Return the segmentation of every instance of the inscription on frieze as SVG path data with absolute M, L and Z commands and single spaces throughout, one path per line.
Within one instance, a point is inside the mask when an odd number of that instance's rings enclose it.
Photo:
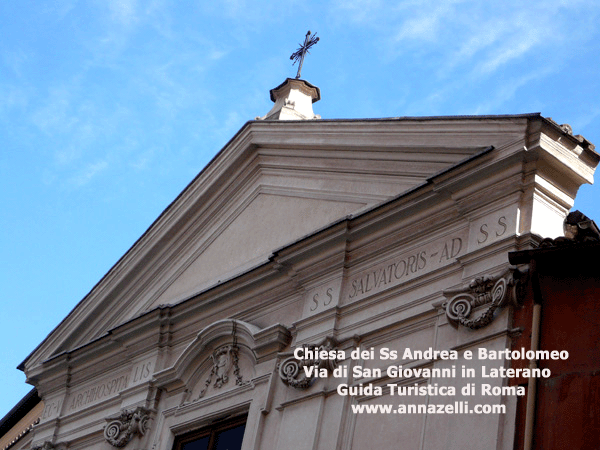
M 55 417 L 59 414 L 62 402 L 59 400 L 54 400 L 52 401 L 44 401 L 44 408 L 42 414 L 40 418 L 41 421 L 45 421 Z
M 152 374 L 152 361 L 147 361 L 149 362 L 144 362 L 137 365 L 133 367 L 132 372 L 132 376 L 133 384 L 138 384 L 136 383 L 142 382 L 150 378 Z
M 152 375 L 152 361 L 145 361 L 134 365 L 128 372 L 121 372 L 118 374 L 104 379 L 97 383 L 78 390 L 69 396 L 68 403 L 66 403 L 69 412 L 74 412 L 87 406 L 115 396 L 124 390 L 130 387 L 149 380 Z
M 341 278 L 309 290 L 305 297 L 304 317 L 310 316 L 335 306 L 338 304 L 341 286 Z
M 481 248 L 514 234 L 517 227 L 517 220 L 514 208 L 504 208 L 504 209 L 471 222 L 468 247 L 469 251 Z
M 311 298 L 311 304 L 309 308 L 311 312 L 317 310 L 321 304 L 325 307 L 332 303 L 333 299 L 333 287 L 327 287 L 321 296 L 317 291 Z
M 492 224 L 494 227 L 493 231 L 489 224 L 484 222 L 480 226 L 478 232 L 477 243 L 482 244 L 490 239 L 490 234 L 492 235 L 491 239 L 503 236 L 507 230 L 506 216 L 499 216 L 496 224 Z
M 360 273 L 349 280 L 346 298 L 353 301 L 400 284 L 451 263 L 458 257 L 467 252 L 465 243 L 467 235 L 467 230 L 432 242 L 380 264 Z
M 126 374 L 104 380 L 96 385 L 74 393 L 70 399 L 69 411 L 73 412 L 98 401 L 114 396 L 129 386 L 130 380 L 129 374 Z

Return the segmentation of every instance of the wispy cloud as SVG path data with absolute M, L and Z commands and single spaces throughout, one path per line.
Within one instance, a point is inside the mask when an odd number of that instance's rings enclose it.
M 474 110 L 467 112 L 469 114 L 487 114 L 491 111 L 497 110 L 500 106 L 513 99 L 516 95 L 519 89 L 534 81 L 539 80 L 550 74 L 552 70 L 548 68 L 547 69 L 533 70 L 526 73 L 521 76 L 507 79 L 505 79 L 502 85 L 498 86 L 490 96 L 483 99 Z
M 351 24 L 355 30 L 354 34 L 360 36 L 360 29 L 375 35 L 380 45 L 371 48 L 380 62 L 392 71 L 401 66 L 402 77 L 428 94 L 422 101 L 424 106 L 416 104 L 412 107 L 425 114 L 438 110 L 440 105 L 455 103 L 456 99 L 464 97 L 463 91 L 472 92 L 479 86 L 495 83 L 494 93 L 503 92 L 492 97 L 486 96 L 479 108 L 496 107 L 514 96 L 516 92 L 531 83 L 564 70 L 565 61 L 573 55 L 573 50 L 598 36 L 593 24 L 598 18 L 600 9 L 590 0 L 531 2 L 508 0 L 504 2 L 481 2 L 477 0 L 404 0 L 390 4 L 381 5 L 377 0 L 366 1 L 340 0 L 332 6 L 331 15 L 341 24 Z M 411 79 L 411 70 L 419 71 L 428 70 L 436 76 L 425 79 Z M 508 73 L 521 73 L 519 77 L 507 77 Z
M 419 8 L 411 12 L 412 14 L 400 24 L 399 31 L 395 33 L 393 40 L 399 43 L 408 40 L 415 40 L 421 42 L 438 42 L 442 33 L 441 29 L 447 22 L 448 18 L 454 15 L 453 6 L 452 2 L 440 2 L 424 8 Z
M 7 84 L 0 84 L 0 115 L 7 115 L 15 109 L 25 109 L 29 102 L 30 95 L 25 87 L 19 85 Z
M 75 185 L 76 187 L 80 187 L 84 186 L 90 182 L 97 175 L 102 172 L 106 170 L 109 166 L 107 161 L 103 160 L 88 164 L 78 173 L 69 179 L 69 183 Z
M 379 51 L 385 51 L 397 58 L 415 57 L 415 48 L 421 54 L 434 53 L 440 68 L 440 74 L 457 69 L 464 73 L 466 67 L 480 75 L 491 74 L 512 62 L 538 51 L 548 51 L 554 46 L 563 47 L 576 40 L 586 38 L 581 31 L 582 23 L 569 23 L 569 13 L 572 8 L 591 6 L 590 0 L 580 0 L 574 3 L 568 3 L 562 0 L 550 0 L 546 2 L 519 2 L 510 0 L 501 3 L 485 2 L 474 0 L 426 0 L 422 1 L 408 0 L 382 5 L 380 1 L 372 0 L 368 2 L 345 0 L 334 3 L 331 14 L 341 22 L 370 27 L 380 36 L 382 45 Z
M 107 4 L 111 14 L 112 19 L 116 21 L 121 24 L 129 26 L 137 21 L 137 0 L 108 0 Z
M 23 67 L 30 59 L 30 55 L 26 53 L 23 49 L 19 48 L 10 48 L 12 49 L 5 48 L 1 54 L 1 61 L 4 68 L 11 72 L 14 76 L 18 77 L 22 76 Z
M 76 7 L 78 0 L 63 0 L 59 2 L 47 2 L 43 4 L 38 5 L 40 11 L 48 17 L 52 17 L 60 21 L 66 16 Z
M 337 0 L 332 3 L 332 11 L 331 16 L 347 23 L 358 24 L 365 25 L 363 24 L 376 23 L 379 19 L 380 13 L 391 6 L 386 2 L 385 6 L 382 1 L 382 0 Z
M 58 133 L 70 132 L 78 120 L 71 112 L 71 100 L 73 93 L 73 88 L 63 85 L 50 88 L 47 98 L 41 106 L 36 109 L 32 116 L 33 123 L 43 132 L 48 135 L 52 135 Z

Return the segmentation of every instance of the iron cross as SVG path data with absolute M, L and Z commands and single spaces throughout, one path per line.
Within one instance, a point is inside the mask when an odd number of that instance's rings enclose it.
M 301 44 L 297 51 L 293 53 L 290 57 L 291 60 L 293 60 L 293 65 L 300 60 L 297 74 L 295 79 L 299 79 L 301 75 L 301 71 L 305 54 L 310 52 L 308 50 L 318 42 L 320 38 L 316 37 L 316 33 L 311 36 L 310 29 L 306 35 L 305 39 L 304 44 Z

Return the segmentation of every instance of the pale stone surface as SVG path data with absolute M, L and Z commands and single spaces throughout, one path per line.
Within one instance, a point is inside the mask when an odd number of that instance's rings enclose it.
M 483 217 L 478 218 L 471 221 L 469 229 L 468 248 L 469 251 L 476 251 L 505 238 L 509 236 L 513 236 L 518 233 L 517 226 L 519 213 L 516 206 L 510 206 L 498 211 L 490 212 Z
M 287 243 L 294 241 L 331 222 L 364 206 L 361 204 L 261 194 L 256 197 L 213 241 L 207 244 L 206 248 L 157 300 L 156 304 L 174 302 L 199 291 L 208 285 L 230 278 L 248 268 L 267 261 L 272 252 Z
M 303 317 L 306 317 L 320 313 L 328 309 L 336 307 L 338 305 L 342 282 L 343 280 L 340 278 L 311 289 L 305 294 L 305 305 L 303 313 Z
M 32 436 L 32 444 L 75 449 L 112 449 L 102 435 L 107 418 L 142 407 L 153 413 L 149 432 L 135 436 L 126 448 L 171 449 L 176 436 L 208 426 L 224 418 L 248 415 L 243 450 L 299 449 L 324 450 L 398 447 L 421 449 L 470 448 L 509 449 L 516 402 L 502 397 L 492 401 L 510 406 L 506 415 L 412 415 L 352 414 L 351 405 L 419 403 L 447 404 L 460 398 L 373 396 L 340 397 L 336 391 L 338 382 L 384 386 L 389 383 L 463 385 L 463 380 L 420 377 L 398 380 L 374 372 L 311 379 L 303 372 L 282 374 L 282 363 L 288 360 L 296 346 L 328 344 L 349 354 L 357 345 L 369 349 L 458 350 L 459 361 L 395 361 L 411 367 L 442 368 L 464 365 L 477 371 L 473 383 L 502 384 L 502 379 L 482 380 L 480 360 L 465 361 L 464 351 L 482 346 L 501 350 L 510 343 L 512 304 L 473 281 L 474 277 L 502 284 L 508 267 L 507 252 L 534 246 L 543 235 L 558 230 L 581 182 L 590 182 L 598 158 L 589 145 L 537 115 L 466 118 L 410 118 L 369 121 L 258 121 L 247 124 L 49 338 L 22 365 L 31 383 L 37 386 L 47 408 Z M 448 315 L 448 301 L 459 299 L 457 292 L 474 305 L 463 321 Z M 344 364 L 383 370 L 393 362 L 365 359 L 354 361 L 347 356 Z M 313 113 L 302 101 L 295 101 L 304 119 Z M 468 403 L 492 403 L 477 392 Z M 294 113 L 282 100 L 277 113 Z M 472 329 L 466 325 L 483 317 Z
M 422 448 L 421 443 L 424 431 L 425 416 L 418 414 L 408 414 L 401 416 L 393 414 L 366 414 L 358 415 L 352 417 L 354 431 L 351 435 L 351 444 L 349 448 L 353 450 L 372 449 L 378 448 L 385 449 L 401 448 L 418 450 Z M 427 402 L 427 397 L 402 398 L 385 395 L 380 397 L 357 399 L 355 402 L 371 405 L 380 404 L 391 404 L 396 406 L 403 404 L 423 404 Z
M 320 94 L 319 89 L 303 80 L 288 78 L 284 83 L 271 91 L 271 98 L 275 103 L 274 107 L 260 120 L 297 120 L 318 119 L 321 117 L 314 114 L 312 104 L 320 99 Z

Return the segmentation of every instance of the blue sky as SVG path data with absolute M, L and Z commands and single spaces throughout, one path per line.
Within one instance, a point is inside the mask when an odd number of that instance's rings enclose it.
M 268 91 L 296 73 L 289 58 L 309 29 L 322 38 L 303 65 L 302 77 L 321 88 L 322 100 L 313 109 L 324 118 L 359 118 L 436 115 L 543 113 L 600 146 L 599 34 L 600 4 L 591 0 L 504 1 L 493 2 L 449 0 L 403 1 L 260 1 L 183 2 L 120 0 L 43 2 L 0 1 L 0 236 L 2 300 L 0 362 L 0 418 L 30 389 L 23 374 L 15 368 L 82 298 L 177 195 L 246 121 L 265 114 L 272 107 Z M 575 206 L 600 223 L 599 186 L 583 186 Z

